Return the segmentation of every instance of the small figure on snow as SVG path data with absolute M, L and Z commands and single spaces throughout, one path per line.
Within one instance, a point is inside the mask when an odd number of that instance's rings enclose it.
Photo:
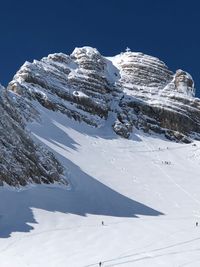
M 196 222 L 196 228 L 198 226 L 198 222 Z
M 104 226 L 104 221 L 102 221 L 102 226 Z
M 123 100 L 124 98 L 124 93 L 123 95 L 120 100 Z
M 102 266 L 102 262 L 99 262 L 99 266 Z

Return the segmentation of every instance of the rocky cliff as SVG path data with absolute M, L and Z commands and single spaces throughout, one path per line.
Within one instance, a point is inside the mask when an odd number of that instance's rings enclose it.
M 190 142 L 192 138 L 199 139 L 200 127 L 199 129 L 200 109 L 200 102 L 198 98 L 195 98 L 195 91 L 193 79 L 187 72 L 180 70 L 173 74 L 164 63 L 156 58 L 139 53 L 126 52 L 111 59 L 114 65 L 119 69 L 120 75 L 120 79 L 116 82 L 116 87 L 123 92 L 123 95 L 119 102 L 119 108 L 117 112 L 117 116 L 118 118 L 114 125 L 114 129 L 120 134 L 124 134 L 128 137 L 134 127 L 138 128 L 150 133 L 155 132 L 160 134 L 164 134 L 167 138 L 172 139 L 177 141 Z
M 7 184 L 17 187 L 26 185 L 30 183 L 51 183 L 58 182 L 63 184 L 67 184 L 66 180 L 63 179 L 63 169 L 52 153 L 51 153 L 41 146 L 36 145 L 28 133 L 25 129 L 25 125 L 23 124 L 23 120 L 15 106 L 12 106 L 14 102 L 9 100 L 8 94 L 5 94 L 5 89 L 0 85 L 0 112 L 1 116 L 0 123 L 0 185 Z

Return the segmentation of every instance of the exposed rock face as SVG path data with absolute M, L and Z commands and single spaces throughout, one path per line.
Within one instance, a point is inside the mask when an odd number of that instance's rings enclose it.
M 44 106 L 49 109 L 62 112 L 78 121 L 82 120 L 94 126 L 99 126 L 104 119 L 108 117 L 109 103 L 111 87 L 105 76 L 106 61 L 105 60 L 96 49 L 86 48 L 75 49 L 71 56 L 68 56 L 62 53 L 50 55 L 40 61 L 35 61 L 32 63 L 26 62 L 17 73 L 7 88 L 30 99 L 36 99 Z
M 120 98 L 119 103 L 119 107 L 117 110 L 117 120 L 113 127 L 116 133 L 126 137 L 130 135 L 134 127 L 142 129 L 146 132 L 155 132 L 159 134 L 163 134 L 169 139 L 177 141 L 190 142 L 190 138 L 200 138 L 200 102 L 198 98 L 194 98 L 195 92 L 193 79 L 189 74 L 179 69 L 174 75 L 163 62 L 153 57 L 139 53 L 125 52 L 111 59 L 113 63 L 120 71 L 121 78 L 118 80 L 115 86 L 123 92 L 123 97 Z
M 0 86 L 0 112 L 1 116 L 0 121 L 0 185 L 3 185 L 3 183 L 14 186 L 22 186 L 26 185 L 30 183 L 38 183 L 36 184 L 45 183 L 50 183 L 59 182 L 64 184 L 68 183 L 62 178 L 63 168 L 55 158 L 54 155 L 42 147 L 37 146 L 33 141 L 25 130 L 21 117 L 17 110 L 6 96 L 3 87 Z
M 135 128 L 141 129 L 150 133 L 154 132 L 165 135 L 168 138 L 177 141 L 190 142 L 192 138 L 200 139 L 200 103 L 199 99 L 194 97 L 195 93 L 194 84 L 191 75 L 179 69 L 174 75 L 164 63 L 157 58 L 140 53 L 131 52 L 129 51 L 111 58 L 104 58 L 96 49 L 88 47 L 76 48 L 70 56 L 61 53 L 50 55 L 40 61 L 35 61 L 32 63 L 26 62 L 17 73 L 7 88 L 19 94 L 18 101 L 26 102 L 27 110 L 26 115 L 30 108 L 34 110 L 31 103 L 33 99 L 38 101 L 42 105 L 47 108 L 56 111 L 60 111 L 76 120 L 85 122 L 93 126 L 100 127 L 112 112 L 116 117 L 116 120 L 112 126 L 114 131 L 127 139 Z M 36 114 L 38 110 L 29 113 Z

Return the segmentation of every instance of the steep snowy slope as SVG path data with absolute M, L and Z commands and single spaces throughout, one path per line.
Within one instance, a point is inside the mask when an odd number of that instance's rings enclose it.
M 200 219 L 200 185 L 199 175 L 200 167 L 200 144 L 179 144 L 164 140 L 155 135 L 150 136 L 137 132 L 131 135 L 129 140 L 117 136 L 110 127 L 111 120 L 101 129 L 92 128 L 84 123 L 79 123 L 69 119 L 64 115 L 38 107 L 42 121 L 29 124 L 29 128 L 37 140 L 51 149 L 62 163 L 69 167 L 70 173 L 71 190 L 40 186 L 34 187 L 18 192 L 0 188 L 0 194 L 3 201 L 0 205 L 1 218 L 0 223 L 0 262 L 6 267 L 41 267 L 45 266 L 56 267 L 71 266 L 75 267 L 98 266 L 98 262 L 102 261 L 104 266 L 124 266 L 129 267 L 154 266 L 187 266 L 198 267 L 200 260 L 199 252 L 200 240 L 199 228 L 194 225 Z M 105 226 L 100 225 L 103 220 Z

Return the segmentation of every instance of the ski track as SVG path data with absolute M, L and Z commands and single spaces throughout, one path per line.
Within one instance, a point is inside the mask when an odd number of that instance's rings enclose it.
M 167 174 L 167 172 L 162 169 L 164 168 L 162 168 L 158 166 L 157 166 L 170 181 L 178 188 L 183 192 L 191 199 L 195 202 L 200 205 L 200 200 L 199 200 L 195 198 L 186 190 L 179 184 L 176 182 L 175 181 L 171 176 Z M 160 162 L 162 162 L 162 161 L 159 156 L 159 154 L 156 154 L 157 157 Z M 148 142 L 144 141 L 144 142 L 150 149 L 152 148 L 146 143 Z M 151 150 L 150 151 L 152 152 L 152 150 Z M 153 152 L 154 151 L 156 150 L 153 150 Z

